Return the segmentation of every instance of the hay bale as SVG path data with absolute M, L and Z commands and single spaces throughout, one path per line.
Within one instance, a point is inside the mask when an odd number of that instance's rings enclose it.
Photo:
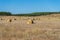
M 7 22 L 12 22 L 12 19 L 8 19 Z
M 2 17 L 0 20 L 3 20 Z
M 13 19 L 16 20 L 16 18 Z
M 33 20 L 29 20 L 28 19 L 27 24 L 33 24 Z
M 35 20 L 40 20 L 40 18 L 35 18 Z

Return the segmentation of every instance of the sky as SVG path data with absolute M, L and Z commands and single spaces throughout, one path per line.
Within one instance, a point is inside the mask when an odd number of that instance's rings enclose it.
M 2 11 L 6 12 L 4 11 L 9 12 L 10 12 L 14 14 L 15 12 L 15 14 L 18 13 L 26 13 L 39 12 L 59 12 L 60 10 L 60 0 L 0 0 L 0 13 Z

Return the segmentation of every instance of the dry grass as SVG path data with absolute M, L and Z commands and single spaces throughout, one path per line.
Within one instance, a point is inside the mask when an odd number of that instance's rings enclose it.
M 37 16 L 37 17 L 15 17 L 15 16 L 11 17 L 9 16 L 9 17 L 7 17 L 5 16 L 5 17 L 1 17 L 1 18 L 4 18 L 6 20 L 10 18 L 11 19 L 11 18 L 13 19 L 13 18 L 16 18 L 16 20 L 10 23 L 9 23 L 9 21 L 8 22 L 4 22 L 4 20 L 3 21 L 2 20 L 0 20 L 0 40 L 60 40 L 60 20 L 59 17 L 56 14 L 55 17 L 53 17 L 50 15 L 49 16 Z M 31 23 L 31 24 L 28 25 L 26 22 L 31 22 L 34 21 L 34 24 Z M 34 18 L 34 20 L 30 20 L 30 19 Z M 22 19 L 26 18 L 25 20 Z M 27 18 L 28 18 L 28 21 L 27 21 Z M 21 19 L 18 19 L 21 18 Z M 30 20 L 30 21 L 29 21 Z M 4 23 L 3 23 L 4 22 Z

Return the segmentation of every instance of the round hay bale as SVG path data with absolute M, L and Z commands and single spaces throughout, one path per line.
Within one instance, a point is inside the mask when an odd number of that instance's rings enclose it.
M 0 20 L 3 20 L 2 17 Z
M 16 18 L 13 19 L 16 20 Z
M 33 20 L 29 20 L 28 19 L 27 24 L 33 24 Z
M 12 19 L 8 19 L 7 22 L 12 22 Z
M 35 18 L 35 20 L 40 20 L 40 18 Z

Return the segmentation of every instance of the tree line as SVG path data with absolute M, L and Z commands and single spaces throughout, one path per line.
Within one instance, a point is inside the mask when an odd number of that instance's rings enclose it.
M 9 12 L 0 12 L 0 16 L 8 16 L 13 14 Z
M 38 16 L 45 15 L 56 14 L 60 14 L 60 12 L 37 12 L 25 14 L 13 14 L 10 12 L 0 12 L 0 16 Z

